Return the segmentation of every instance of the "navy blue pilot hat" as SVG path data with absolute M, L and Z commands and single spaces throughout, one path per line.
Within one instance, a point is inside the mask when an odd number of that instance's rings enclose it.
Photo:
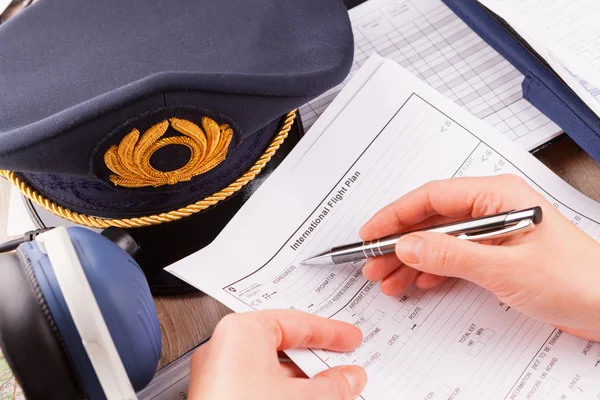
M 33 212 L 43 211 L 69 223 L 101 229 L 113 226 L 127 229 L 140 243 L 140 264 L 155 292 L 184 290 L 186 285 L 163 272 L 162 268 L 211 242 L 257 186 L 282 159 L 302 135 L 297 108 L 343 81 L 351 68 L 354 45 L 349 18 L 342 0 L 38 0 L 0 26 L 0 174 L 16 186 L 28 200 Z

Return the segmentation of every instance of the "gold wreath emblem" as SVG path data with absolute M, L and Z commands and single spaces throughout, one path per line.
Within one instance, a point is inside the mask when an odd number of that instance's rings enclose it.
M 187 120 L 172 118 L 161 122 L 151 127 L 140 137 L 140 132 L 135 128 L 122 139 L 118 146 L 113 146 L 105 153 L 104 160 L 106 165 L 114 174 L 109 177 L 115 185 L 130 188 L 137 188 L 150 186 L 157 187 L 165 185 L 173 185 L 180 182 L 188 181 L 193 177 L 204 173 L 214 168 L 225 160 L 234 131 L 226 124 L 219 126 L 215 121 L 208 117 L 202 117 L 202 129 L 197 125 Z M 186 165 L 176 170 L 165 172 L 157 170 L 150 164 L 151 157 L 157 150 L 169 145 L 182 145 L 190 148 L 191 156 Z M 171 127 L 185 136 L 161 138 L 169 128 L 169 121 Z

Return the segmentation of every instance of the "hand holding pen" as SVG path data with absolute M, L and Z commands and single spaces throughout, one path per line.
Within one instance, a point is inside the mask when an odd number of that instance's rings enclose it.
M 394 246 L 395 253 L 372 258 L 363 267 L 363 276 L 372 281 L 381 281 L 381 290 L 388 295 L 400 295 L 413 282 L 422 289 L 428 289 L 441 284 L 450 277 L 466 279 L 493 292 L 501 302 L 528 315 L 554 325 L 568 332 L 587 339 L 600 341 L 600 245 L 564 216 L 521 179 L 515 176 L 475 178 L 462 178 L 433 182 L 414 190 L 378 212 L 360 231 L 361 239 L 369 241 L 403 232 L 414 231 L 401 237 Z M 506 210 L 519 210 L 539 204 L 544 214 L 544 221 L 528 232 L 490 241 L 476 242 L 437 232 L 427 232 L 426 228 L 486 215 L 494 215 Z
M 540 206 L 518 211 L 512 211 L 439 225 L 422 229 L 427 232 L 440 233 L 454 236 L 459 239 L 479 242 L 489 240 L 494 240 L 509 237 L 531 231 L 542 221 L 542 210 Z M 399 239 L 417 231 L 412 231 L 364 242 L 354 243 L 335 247 L 331 249 L 317 254 L 300 263 L 304 265 L 326 265 L 356 262 L 395 253 Z

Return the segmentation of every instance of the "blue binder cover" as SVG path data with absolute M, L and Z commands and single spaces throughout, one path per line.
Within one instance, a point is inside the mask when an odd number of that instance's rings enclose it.
M 524 97 L 557 124 L 578 144 L 597 161 L 600 162 L 600 119 L 569 87 L 553 70 L 506 22 L 483 6 L 476 0 L 441 0 L 487 43 L 516 67 L 525 77 L 522 85 Z

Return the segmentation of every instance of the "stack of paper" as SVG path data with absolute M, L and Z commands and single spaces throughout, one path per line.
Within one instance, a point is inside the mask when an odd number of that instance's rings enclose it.
M 287 158 L 251 198 L 210 246 L 169 267 L 169 271 L 238 312 L 278 308 L 291 308 L 351 323 L 363 330 L 364 341 L 354 352 L 340 353 L 318 350 L 294 350 L 287 353 L 310 377 L 332 366 L 351 364 L 364 366 L 370 378 L 362 399 L 512 399 L 600 398 L 600 345 L 576 338 L 524 315 L 500 302 L 493 294 L 469 282 L 454 279 L 426 292 L 412 287 L 399 298 L 384 296 L 377 283 L 368 281 L 361 275 L 362 262 L 318 267 L 300 265 L 301 261 L 318 251 L 359 240 L 358 230 L 377 210 L 403 194 L 431 180 L 464 176 L 482 176 L 509 173 L 520 175 L 575 224 L 597 240 L 600 236 L 600 205 L 571 188 L 536 159 L 486 124 L 444 97 L 393 62 L 374 57 L 366 63 Z
M 488 123 L 527 150 L 534 150 L 562 133 L 562 129 L 524 99 L 521 85 L 525 77 L 474 32 L 440 0 L 370 0 L 350 10 L 355 42 L 355 58 L 350 75 L 344 83 L 308 103 L 300 109 L 305 128 L 309 129 L 331 102 L 371 55 L 377 54 L 393 60 L 472 114 Z

